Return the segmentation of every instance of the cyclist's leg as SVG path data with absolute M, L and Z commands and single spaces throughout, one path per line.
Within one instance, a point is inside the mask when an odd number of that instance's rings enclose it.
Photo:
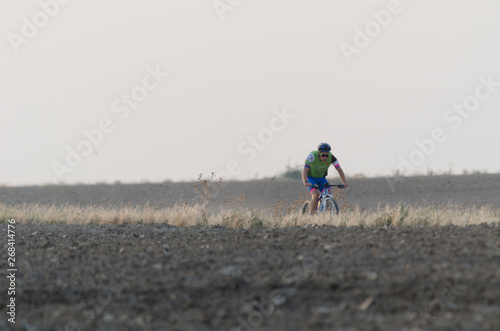
M 326 188 L 327 183 L 328 185 L 328 181 L 324 177 L 322 178 L 317 178 L 316 181 L 317 183 L 320 187 L 320 195 Z M 330 188 L 327 189 L 328 194 L 330 192 Z
M 316 182 L 319 186 L 319 192 L 318 192 L 320 197 L 319 197 L 318 202 L 318 206 L 319 208 L 319 204 L 321 197 L 321 195 L 326 188 L 327 187 L 325 187 L 328 182 L 327 182 L 326 178 L 322 177 L 324 178 L 316 178 Z
M 309 207 L 309 214 L 311 214 L 311 215 L 315 213 L 318 205 L 320 194 L 318 190 L 319 189 L 315 189 L 310 192 L 311 194 L 311 201 Z
M 309 190 L 309 191 L 311 195 L 311 201 L 309 207 L 309 214 L 314 214 L 317 206 L 318 204 L 320 193 L 318 189 L 310 187 Z M 312 184 L 313 185 L 318 184 L 317 181 L 318 178 L 310 177 L 308 177 L 308 182 Z

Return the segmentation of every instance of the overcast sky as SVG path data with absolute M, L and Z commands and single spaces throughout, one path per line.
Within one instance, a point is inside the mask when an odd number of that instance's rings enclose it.
M 129 182 L 175 180 L 195 180 L 199 173 L 226 171 L 226 179 L 240 180 L 273 176 L 288 165 L 302 165 L 308 153 L 321 142 L 329 142 L 346 174 L 387 175 L 398 169 L 404 173 L 473 169 L 500 172 L 500 35 L 500 1 L 460 0 L 379 1 L 325 0 L 231 0 L 133 1 L 61 0 L 21 1 L 8 0 L 0 2 L 0 148 L 2 152 L 0 184 L 15 185 L 58 183 Z

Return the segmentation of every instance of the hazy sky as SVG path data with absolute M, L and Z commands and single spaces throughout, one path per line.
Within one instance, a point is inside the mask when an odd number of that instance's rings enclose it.
M 226 178 L 246 179 L 276 175 L 288 165 L 302 165 L 308 153 L 323 141 L 330 143 L 346 174 L 385 175 L 399 168 L 404 173 L 472 169 L 500 172 L 500 2 L 473 0 L 366 1 L 338 0 L 229 0 L 135 1 L 59 0 L 23 1 L 5 0 L 0 3 L 0 112 L 1 184 L 18 185 L 64 182 L 126 182 L 176 180 L 193 180 L 201 173 L 228 171 Z

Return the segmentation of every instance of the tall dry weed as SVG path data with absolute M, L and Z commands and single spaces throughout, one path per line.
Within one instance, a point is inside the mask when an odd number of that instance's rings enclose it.
M 219 189 L 222 182 L 222 178 L 220 178 L 216 181 L 214 181 L 215 177 L 215 173 L 212 172 L 210 177 L 208 179 L 204 179 L 201 172 L 198 178 L 198 184 L 194 184 L 193 186 L 197 192 L 202 201 L 202 218 L 205 225 L 208 225 L 208 206 L 212 197 Z

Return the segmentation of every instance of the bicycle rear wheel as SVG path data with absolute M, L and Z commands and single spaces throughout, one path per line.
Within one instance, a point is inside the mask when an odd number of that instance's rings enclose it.
M 309 209 L 310 203 L 311 202 L 308 201 L 304 202 L 304 203 L 302 207 L 302 214 L 309 214 Z
M 326 202 L 326 208 L 327 212 L 332 213 L 330 214 L 335 215 L 339 213 L 339 209 L 337 204 L 335 200 L 331 199 L 328 199 Z

